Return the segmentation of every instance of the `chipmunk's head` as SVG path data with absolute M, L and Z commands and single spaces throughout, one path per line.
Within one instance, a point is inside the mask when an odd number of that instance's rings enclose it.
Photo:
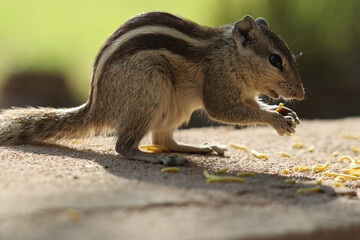
M 268 24 L 265 19 L 259 18 L 255 20 L 250 16 L 246 16 L 234 24 L 233 37 L 236 44 L 240 62 L 243 67 L 244 65 L 251 70 L 251 79 L 248 79 L 253 87 L 255 91 L 273 98 L 277 98 L 282 95 L 285 98 L 302 100 L 304 97 L 304 90 L 295 58 L 283 40 L 275 33 L 270 29 Z

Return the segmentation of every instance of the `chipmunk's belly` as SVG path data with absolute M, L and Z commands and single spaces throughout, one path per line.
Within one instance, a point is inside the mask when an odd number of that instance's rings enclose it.
M 159 108 L 152 124 L 151 130 L 158 130 L 171 129 L 175 128 L 179 126 L 185 122 L 188 121 L 193 111 L 202 108 L 202 104 L 197 101 L 193 98 L 194 99 L 188 99 L 184 98 L 184 99 L 176 101 L 177 100 L 167 100 L 165 99 Z

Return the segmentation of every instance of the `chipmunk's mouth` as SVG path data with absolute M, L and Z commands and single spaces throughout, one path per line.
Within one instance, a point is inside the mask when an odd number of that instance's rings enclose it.
M 265 94 L 272 98 L 277 99 L 280 97 L 280 94 L 279 94 L 275 91 L 271 89 L 269 89 L 267 94 Z

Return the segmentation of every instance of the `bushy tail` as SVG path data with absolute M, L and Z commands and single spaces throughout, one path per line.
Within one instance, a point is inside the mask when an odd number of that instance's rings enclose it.
M 91 131 L 93 123 L 91 121 L 87 105 L 85 104 L 78 107 L 65 109 L 43 108 L 15 108 L 0 110 L 0 145 L 12 145 L 25 144 L 39 142 L 49 139 L 73 138 L 86 136 Z

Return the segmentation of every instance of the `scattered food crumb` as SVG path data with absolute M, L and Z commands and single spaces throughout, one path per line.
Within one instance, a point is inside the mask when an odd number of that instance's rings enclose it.
M 293 148 L 303 148 L 304 146 L 302 142 L 296 142 L 291 145 Z
M 352 163 L 354 161 L 353 158 L 347 155 L 343 156 L 341 156 L 338 160 L 339 162 L 343 162 L 345 160 L 350 160 Z
M 224 173 L 228 171 L 228 168 L 222 168 L 224 169 L 215 170 L 214 173 L 219 174 Z
M 310 146 L 307 150 L 308 152 L 312 152 L 316 149 L 315 148 L 314 146 Z
M 207 170 L 203 170 L 205 171 L 203 173 L 206 179 L 207 183 L 218 182 L 224 182 L 229 181 L 242 182 L 247 181 L 243 178 L 231 176 L 220 176 L 210 175 Z
M 250 150 L 249 149 L 248 147 L 244 145 L 238 144 L 231 142 L 229 142 L 229 146 L 239 149 L 246 151 Z
M 162 167 L 161 172 L 180 172 L 180 169 L 176 167 L 168 167 L 167 168 L 163 168 Z
M 251 151 L 252 155 L 258 158 L 261 158 L 268 159 L 268 155 L 266 154 L 260 153 L 253 149 Z
M 360 148 L 354 146 L 350 146 L 350 149 L 356 153 L 360 153 Z
M 292 158 L 293 156 L 284 152 L 281 152 L 279 153 L 280 155 L 281 156 L 289 158 Z
M 311 167 L 309 166 L 295 166 L 293 169 L 296 171 L 307 171 L 311 170 Z
M 73 220 L 81 220 L 83 218 L 83 214 L 80 210 L 74 209 L 67 209 L 66 211 L 66 215 L 68 219 Z
M 323 178 L 319 178 L 316 180 L 316 184 L 321 185 L 323 181 Z
M 320 190 L 321 190 L 321 186 L 319 184 L 318 186 L 307 188 L 299 188 L 296 192 L 300 194 L 302 193 L 311 192 L 316 192 Z
M 339 151 L 334 151 L 331 155 L 335 157 L 337 157 L 339 155 Z
M 334 181 L 333 183 L 335 187 L 345 187 L 345 185 L 338 181 Z
M 139 148 L 148 152 L 153 152 L 158 153 L 169 152 L 169 151 L 166 147 L 159 145 L 154 144 L 150 144 L 148 145 L 140 145 Z
M 255 173 L 251 172 L 239 172 L 238 171 L 237 176 L 255 176 Z
M 285 183 L 291 184 L 295 184 L 296 182 L 296 178 L 289 178 L 291 179 L 287 179 L 286 178 Z
M 333 176 L 335 177 L 342 176 L 349 179 L 356 180 L 357 180 L 357 177 L 352 175 L 340 174 L 328 172 L 324 172 L 323 175 L 328 176 Z
M 355 139 L 360 140 L 360 134 L 356 134 L 344 132 L 342 133 L 340 133 L 339 136 L 343 138 L 351 139 Z
M 283 169 L 282 172 L 284 174 L 289 174 L 291 171 L 288 169 Z

